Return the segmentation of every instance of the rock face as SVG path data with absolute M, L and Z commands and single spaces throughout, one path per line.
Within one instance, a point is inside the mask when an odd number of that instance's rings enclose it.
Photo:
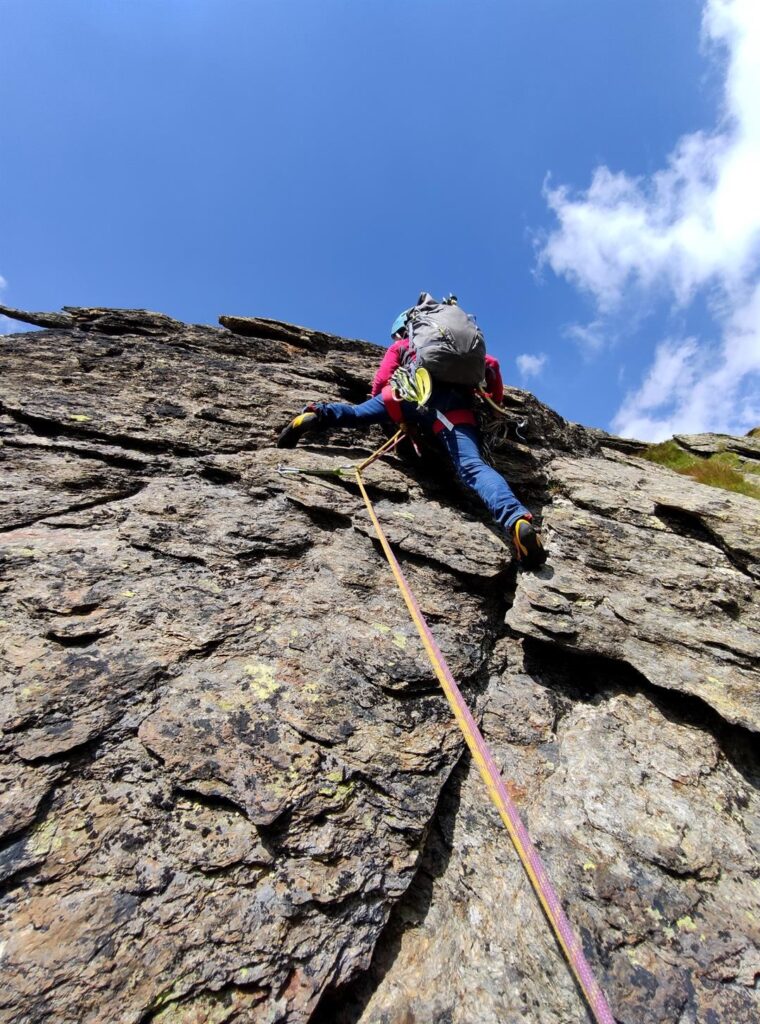
M 359 460 L 384 438 L 343 433 L 285 454 L 273 446 L 284 420 L 307 400 L 362 400 L 381 352 L 374 346 L 260 318 L 222 317 L 223 328 L 191 326 L 145 311 L 70 308 L 59 314 L 2 310 L 46 329 L 0 339 L 0 875 L 2 886 L 0 1022 L 412 1024 L 522 1021 L 549 1024 L 589 1019 L 522 870 L 473 767 L 383 560 L 355 485 L 339 477 L 283 475 L 281 466 L 326 470 Z M 520 437 L 496 446 L 495 462 L 542 520 L 551 560 L 536 574 L 520 573 L 476 502 L 453 485 L 444 466 L 385 459 L 366 473 L 375 506 L 434 632 L 486 735 L 620 1023 L 753 1021 L 760 1012 L 760 725 L 757 501 L 706 487 L 636 457 L 634 448 L 565 422 L 524 392 L 511 389 L 506 405 L 528 423 Z

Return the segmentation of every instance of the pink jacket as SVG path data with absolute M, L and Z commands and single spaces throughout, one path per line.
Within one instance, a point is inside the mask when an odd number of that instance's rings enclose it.
M 404 338 L 392 343 L 386 352 L 374 377 L 371 392 L 372 397 L 379 394 L 388 383 L 393 373 L 402 364 L 404 352 L 408 350 L 409 344 L 408 339 Z M 504 394 L 502 378 L 498 361 L 495 357 L 486 354 L 486 392 L 497 404 L 501 403 Z

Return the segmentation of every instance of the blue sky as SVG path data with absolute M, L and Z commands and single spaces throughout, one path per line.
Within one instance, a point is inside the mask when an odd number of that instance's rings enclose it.
M 756 184 L 751 187 L 760 131 L 748 97 L 754 88 L 752 61 L 760 66 L 760 21 L 754 0 L 294 0 L 0 0 L 0 248 L 1 302 L 28 309 L 55 309 L 64 304 L 138 306 L 161 310 L 188 321 L 214 323 L 220 313 L 271 316 L 385 344 L 391 320 L 423 290 L 456 294 L 478 318 L 508 382 L 529 388 L 569 419 L 644 437 L 667 436 L 677 429 L 747 429 L 760 421 L 758 394 L 760 300 Z M 741 203 L 740 227 L 726 195 Z

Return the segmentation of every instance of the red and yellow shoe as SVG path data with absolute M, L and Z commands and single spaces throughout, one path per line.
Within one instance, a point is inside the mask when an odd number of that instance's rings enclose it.
M 523 567 L 530 569 L 538 568 L 546 562 L 547 555 L 540 536 L 528 519 L 519 518 L 512 527 L 512 539 L 518 560 Z
M 302 436 L 319 428 L 321 418 L 318 409 L 314 404 L 310 404 L 283 429 L 278 438 L 277 448 L 295 448 Z

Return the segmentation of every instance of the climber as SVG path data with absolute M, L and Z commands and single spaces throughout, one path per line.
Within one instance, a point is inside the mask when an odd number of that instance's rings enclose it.
M 498 360 L 486 354 L 483 336 L 472 318 L 459 309 L 453 296 L 441 304 L 423 292 L 416 306 L 402 312 L 391 327 L 391 343 L 372 382 L 371 397 L 362 404 L 334 403 L 311 403 L 282 430 L 277 443 L 280 448 L 294 448 L 302 436 L 327 429 L 366 425 L 404 425 L 425 435 L 434 435 L 449 457 L 460 480 L 480 497 L 498 526 L 511 537 L 519 563 L 526 568 L 537 568 L 547 560 L 540 535 L 532 526 L 532 513 L 518 501 L 505 479 L 483 459 L 474 408 L 476 386 L 485 380 L 484 391 L 498 405 L 503 399 L 503 385 Z M 416 392 L 415 373 L 421 363 L 429 369 L 432 391 L 421 403 Z

